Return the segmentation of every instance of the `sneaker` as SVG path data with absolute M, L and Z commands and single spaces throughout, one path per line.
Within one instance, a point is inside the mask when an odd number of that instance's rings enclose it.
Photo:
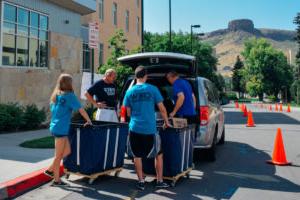
M 55 181 L 50 185 L 55 187 L 56 186 L 67 186 L 70 185 L 62 181 L 58 182 L 55 182 Z
M 54 172 L 52 172 L 47 170 L 43 172 L 45 173 L 44 174 L 51 178 L 54 178 Z
M 145 190 L 145 182 L 138 181 L 138 184 L 137 182 L 136 187 L 140 190 Z
M 157 182 L 156 184 L 156 188 L 162 189 L 163 188 L 167 188 L 170 186 L 168 184 L 162 181 L 161 182 Z

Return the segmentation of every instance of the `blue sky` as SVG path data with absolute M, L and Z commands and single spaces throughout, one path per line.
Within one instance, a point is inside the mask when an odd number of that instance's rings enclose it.
M 300 12 L 300 0 L 172 0 L 172 30 L 176 31 L 180 30 L 185 31 L 190 31 L 190 24 L 199 24 L 202 26 L 199 32 L 208 32 L 223 28 L 226 28 L 229 21 L 235 19 L 245 18 L 253 20 L 256 28 L 272 28 L 279 29 L 294 30 L 295 26 L 292 22 L 297 13 Z M 168 4 L 169 0 L 144 0 L 145 11 L 144 16 L 145 30 L 153 32 L 165 32 L 169 30 L 168 9 Z

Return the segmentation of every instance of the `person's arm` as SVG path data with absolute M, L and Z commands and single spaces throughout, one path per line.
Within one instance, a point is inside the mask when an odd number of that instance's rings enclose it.
M 165 107 L 162 102 L 161 102 L 157 104 L 159 110 L 164 120 L 166 128 L 167 127 L 171 127 L 170 123 L 169 122 L 167 112 Z
M 183 104 L 185 99 L 185 97 L 183 93 L 184 92 L 181 92 L 177 94 L 177 98 L 178 97 L 174 108 L 173 111 L 169 114 L 172 119 L 176 114 Z
M 80 107 L 79 112 L 86 121 L 86 124 L 85 122 L 84 126 L 88 125 L 92 125 L 92 124 L 91 120 L 86 111 L 82 108 L 81 109 Z
M 130 107 L 126 107 L 127 115 L 129 118 L 131 115 L 131 108 Z
M 88 101 L 97 108 L 105 108 L 106 106 L 105 102 L 98 102 L 98 103 L 94 100 L 93 96 L 92 96 L 87 92 L 86 91 L 85 95 Z
M 195 93 L 192 94 L 194 105 L 195 110 L 197 105 L 196 102 L 196 98 L 194 94 Z

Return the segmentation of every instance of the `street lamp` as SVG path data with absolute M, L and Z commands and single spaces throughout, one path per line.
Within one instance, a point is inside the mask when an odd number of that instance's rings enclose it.
M 191 25 L 191 56 L 193 53 L 193 28 L 199 28 L 202 26 L 198 25 Z
M 172 13 L 171 0 L 169 0 L 169 51 L 173 51 L 171 50 L 172 48 Z

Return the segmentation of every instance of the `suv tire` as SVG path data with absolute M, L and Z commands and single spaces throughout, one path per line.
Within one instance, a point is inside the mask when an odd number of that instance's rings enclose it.
M 216 128 L 213 140 L 212 145 L 209 149 L 205 150 L 207 151 L 206 154 L 207 161 L 212 162 L 216 161 L 216 151 L 217 137 L 217 133 L 218 129 Z
M 218 143 L 219 145 L 223 145 L 225 142 L 225 127 L 223 127 L 222 135 L 220 141 Z

